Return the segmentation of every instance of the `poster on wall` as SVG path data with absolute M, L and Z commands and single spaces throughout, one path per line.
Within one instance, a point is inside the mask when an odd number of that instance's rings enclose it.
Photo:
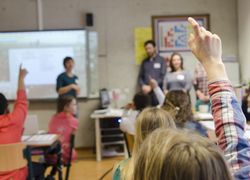
M 196 58 L 192 53 L 188 45 L 188 41 L 191 33 L 193 33 L 193 30 L 188 21 L 188 17 L 193 17 L 197 21 L 199 25 L 209 30 L 210 29 L 209 24 L 209 17 L 208 13 L 203 15 L 196 15 L 174 16 L 152 16 L 152 27 L 153 39 L 156 43 L 156 47 L 159 55 L 165 58 L 167 63 L 167 72 L 171 71 L 169 63 L 172 53 L 178 53 L 182 56 L 184 69 L 188 70 L 193 77 L 194 74 L 195 67 L 198 62 Z M 196 103 L 196 96 L 193 87 L 189 93 L 191 98 L 192 105 Z
M 191 33 L 193 33 L 193 30 L 191 26 L 188 21 L 188 17 L 192 17 L 197 21 L 200 26 L 205 28 L 209 31 L 209 15 L 207 14 L 205 15 L 198 15 L 176 16 L 153 16 L 152 18 L 152 22 L 153 38 L 156 43 L 157 49 L 159 54 L 163 53 L 186 52 L 191 52 L 189 47 L 188 44 L 188 40 L 190 36 Z

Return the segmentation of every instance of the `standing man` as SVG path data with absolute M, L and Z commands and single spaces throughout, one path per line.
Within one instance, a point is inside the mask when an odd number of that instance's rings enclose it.
M 149 76 L 150 76 L 158 82 L 160 88 L 161 86 L 162 88 L 162 83 L 165 75 L 166 73 L 166 63 L 165 59 L 157 54 L 156 51 L 155 42 L 151 40 L 148 40 L 144 45 L 148 56 L 142 63 L 138 79 L 138 82 L 141 87 L 142 91 L 150 95 L 152 100 L 152 106 L 156 106 L 158 105 L 158 101 L 154 93 L 149 84 Z

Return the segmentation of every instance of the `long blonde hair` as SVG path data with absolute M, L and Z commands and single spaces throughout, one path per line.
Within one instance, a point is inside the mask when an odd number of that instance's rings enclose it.
M 140 150 L 135 158 L 134 173 L 132 179 L 137 180 L 225 180 L 231 180 L 235 179 L 231 175 L 226 161 L 219 148 L 214 143 L 207 139 L 196 134 L 189 130 L 179 131 L 181 130 L 163 129 L 158 129 L 152 133 L 146 138 L 141 146 Z
M 132 178 L 133 174 L 134 164 L 135 158 L 137 155 L 141 145 L 144 140 L 148 135 L 156 129 L 159 128 L 169 128 L 176 129 L 176 127 L 175 123 L 173 119 L 168 113 L 163 110 L 153 107 L 150 108 L 147 108 L 142 111 L 138 116 L 136 120 L 135 131 L 135 139 L 133 149 L 133 154 L 131 158 L 127 163 L 128 164 L 123 163 L 126 161 L 122 161 L 122 162 L 117 164 L 115 167 L 116 169 L 119 165 L 120 167 L 121 179 L 125 179 L 128 180 Z

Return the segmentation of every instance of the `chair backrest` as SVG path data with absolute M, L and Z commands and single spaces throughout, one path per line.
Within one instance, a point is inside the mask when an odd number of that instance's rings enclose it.
M 69 165 L 71 163 L 72 153 L 74 146 L 75 133 L 75 129 L 71 134 L 70 145 L 70 154 L 68 162 Z
M 13 144 L 8 144 L 0 145 L 0 172 L 5 172 L 19 169 L 25 167 L 28 163 L 24 156 L 24 150 L 27 146 L 26 144 L 22 143 L 15 143 Z
M 23 134 L 26 135 L 31 135 L 38 134 L 39 127 L 38 124 L 38 119 L 37 115 L 27 115 L 24 123 L 24 130 Z
M 66 177 L 65 175 L 65 180 L 68 180 L 69 172 L 71 164 L 72 154 L 72 153 L 74 146 L 75 133 L 75 129 L 71 134 L 70 147 L 70 152 L 68 162 L 65 166 L 67 166 Z
M 125 139 L 127 147 L 129 157 L 131 157 L 131 155 L 133 151 L 134 139 L 134 135 L 133 135 L 126 133 L 125 134 Z

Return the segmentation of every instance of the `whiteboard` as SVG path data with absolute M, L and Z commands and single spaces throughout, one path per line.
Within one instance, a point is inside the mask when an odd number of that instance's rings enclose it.
M 26 90 L 29 99 L 54 99 L 58 97 L 56 90 L 56 80 L 59 74 L 65 72 L 63 64 L 63 59 L 67 56 L 74 58 L 75 66 L 72 72 L 79 77 L 79 85 L 81 88 L 81 94 L 77 97 L 88 97 L 88 51 L 87 34 L 86 30 L 59 30 L 57 31 L 41 31 L 19 32 L 8 32 L 0 33 L 0 91 L 5 95 L 7 99 L 14 100 L 16 96 L 19 66 L 22 62 L 23 68 L 27 69 L 28 73 L 25 78 Z

